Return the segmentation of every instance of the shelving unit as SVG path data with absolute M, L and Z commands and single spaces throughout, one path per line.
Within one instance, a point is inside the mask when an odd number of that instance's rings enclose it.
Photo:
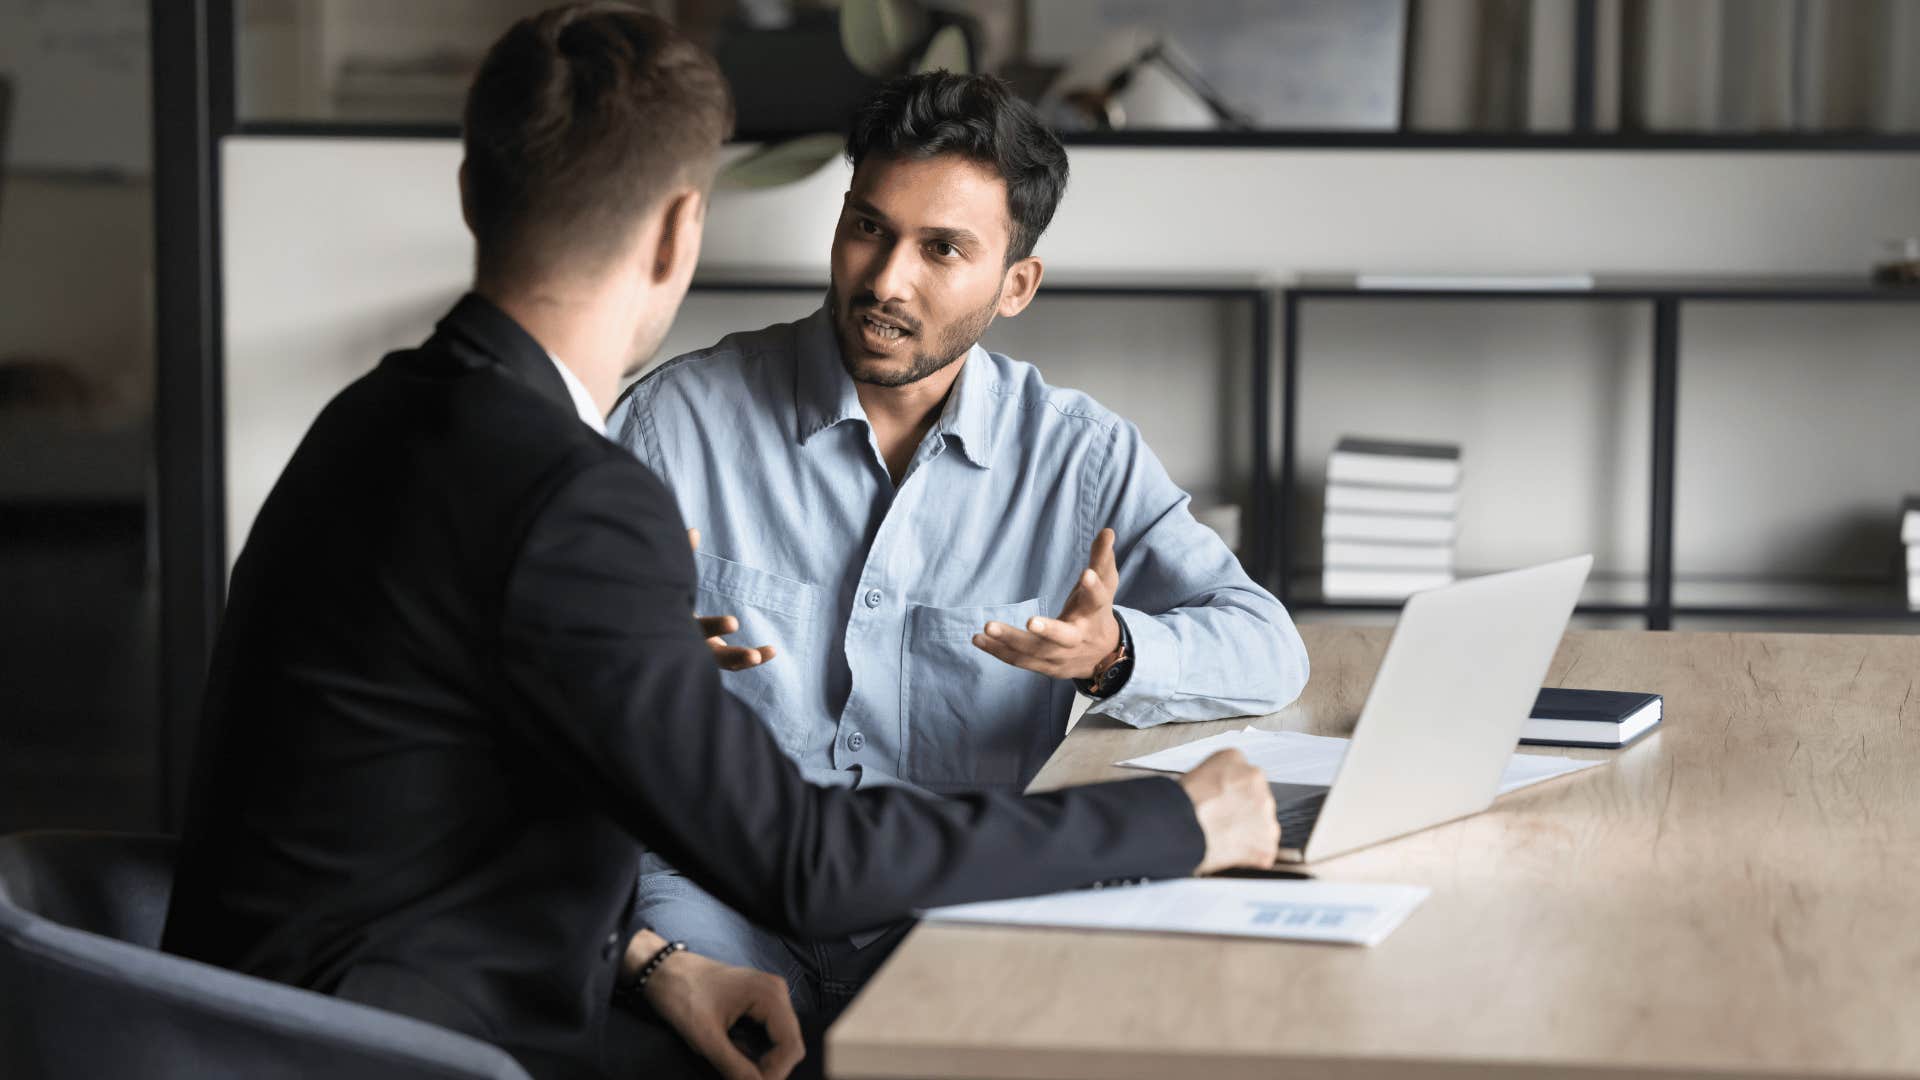
M 1920 303 L 1920 288 L 1879 284 L 1864 276 L 1599 276 L 1591 289 L 1361 288 L 1353 275 L 1308 276 L 1281 292 L 1282 320 L 1279 490 L 1267 528 L 1276 541 L 1262 550 L 1280 552 L 1276 563 L 1259 563 L 1263 577 L 1292 608 L 1307 610 L 1395 610 L 1398 603 L 1329 601 L 1295 572 L 1288 548 L 1297 486 L 1296 427 L 1301 311 L 1305 303 L 1353 303 L 1377 300 L 1436 302 L 1488 301 L 1635 302 L 1652 306 L 1652 463 L 1648 569 L 1644 598 L 1632 596 L 1631 583 L 1603 582 L 1590 586 L 1577 611 L 1593 615 L 1644 615 L 1648 629 L 1672 629 L 1674 618 L 1687 616 L 1849 620 L 1920 619 L 1907 609 L 1897 583 L 1793 581 L 1686 582 L 1675 588 L 1673 553 L 1678 381 L 1682 306 L 1691 302 L 1784 303 Z

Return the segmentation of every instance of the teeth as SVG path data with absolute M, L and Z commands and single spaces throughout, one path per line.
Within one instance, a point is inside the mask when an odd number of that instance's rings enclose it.
M 902 336 L 903 332 L 900 328 L 883 325 L 869 318 L 862 318 L 866 325 L 873 329 L 876 334 L 884 340 L 892 340 Z

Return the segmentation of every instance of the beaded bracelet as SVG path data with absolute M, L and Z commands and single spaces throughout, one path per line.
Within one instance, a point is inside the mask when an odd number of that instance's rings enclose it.
M 622 989 L 626 994 L 635 995 L 640 993 L 649 979 L 665 961 L 669 957 L 675 953 L 688 949 L 685 941 L 670 941 L 652 956 L 631 979 L 623 981 Z

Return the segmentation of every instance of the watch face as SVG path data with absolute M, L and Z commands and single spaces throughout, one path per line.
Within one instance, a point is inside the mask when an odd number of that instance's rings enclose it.
M 1096 676 L 1095 683 L 1097 693 L 1104 695 L 1124 681 L 1132 666 L 1132 657 L 1124 656 L 1109 665 Z

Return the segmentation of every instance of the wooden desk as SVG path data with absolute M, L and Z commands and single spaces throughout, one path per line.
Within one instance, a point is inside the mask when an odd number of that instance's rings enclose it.
M 1667 701 L 1664 727 L 1623 752 L 1575 751 L 1614 763 L 1502 797 L 1489 812 L 1317 866 L 1323 879 L 1430 885 L 1432 898 L 1378 948 L 1079 932 L 951 927 L 917 927 L 828 1037 L 828 1067 L 835 1077 L 1449 1077 L 1538 1075 L 1920 1077 L 1920 669 L 1920 637 L 1679 634 L 1637 632 L 1572 632 L 1559 649 L 1548 684 L 1659 691 Z M 1304 700 L 1259 725 L 1328 734 L 1349 734 L 1386 641 L 1384 628 L 1306 627 L 1314 673 Z M 1035 781 L 1036 789 L 1122 777 L 1110 762 L 1219 731 L 1240 721 L 1132 731 L 1095 719 L 1077 728 Z

